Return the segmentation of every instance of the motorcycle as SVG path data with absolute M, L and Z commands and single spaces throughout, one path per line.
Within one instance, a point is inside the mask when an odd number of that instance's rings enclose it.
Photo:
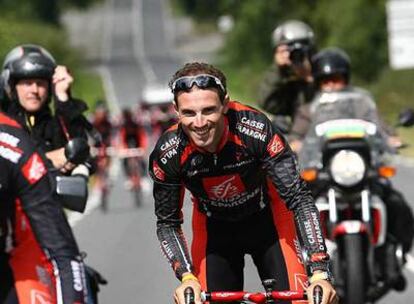
M 315 198 L 316 205 L 320 213 L 321 222 L 329 253 L 332 259 L 332 270 L 335 280 L 335 286 L 340 297 L 348 304 L 372 303 L 399 284 L 403 284 L 401 272 L 404 262 L 403 252 L 400 244 L 391 241 L 387 224 L 387 207 L 378 191 L 395 173 L 395 168 L 389 164 L 390 156 L 394 151 L 387 145 L 386 136 L 379 126 L 380 125 L 375 107 L 367 95 L 360 92 L 333 92 L 320 94 L 317 101 L 313 105 L 313 123 L 304 141 L 303 148 L 298 156 L 302 167 L 302 176 L 309 184 Z M 414 116 L 408 113 L 400 115 L 400 125 L 407 126 L 414 124 Z

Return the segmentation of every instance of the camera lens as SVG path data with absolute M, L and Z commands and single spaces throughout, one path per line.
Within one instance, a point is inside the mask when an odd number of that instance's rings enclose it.
M 295 43 L 291 45 L 290 44 L 289 51 L 290 51 L 289 58 L 293 64 L 299 64 L 303 63 L 306 57 L 308 56 L 309 52 L 309 46 L 302 43 Z
M 292 51 L 291 50 L 289 57 L 292 63 L 294 64 L 298 64 L 303 63 L 304 60 L 306 55 L 303 49 L 296 49 Z

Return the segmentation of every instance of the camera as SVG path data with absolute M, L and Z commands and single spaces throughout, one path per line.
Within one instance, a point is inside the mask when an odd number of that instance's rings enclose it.
M 289 58 L 294 65 L 299 65 L 303 63 L 305 59 L 310 57 L 311 49 L 309 45 L 302 42 L 294 42 L 288 45 L 289 57 Z

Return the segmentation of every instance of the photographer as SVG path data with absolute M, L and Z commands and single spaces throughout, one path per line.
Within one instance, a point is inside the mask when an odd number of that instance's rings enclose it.
M 310 61 L 311 57 L 315 51 L 314 42 L 314 34 L 311 28 L 303 22 L 295 20 L 291 20 L 283 23 L 276 27 L 272 36 L 272 41 L 274 48 L 274 62 L 267 72 L 260 86 L 258 103 L 261 108 L 275 116 L 273 121 L 283 132 L 290 133 L 290 128 L 296 114 L 297 108 L 301 105 L 309 102 L 313 97 L 314 92 Z

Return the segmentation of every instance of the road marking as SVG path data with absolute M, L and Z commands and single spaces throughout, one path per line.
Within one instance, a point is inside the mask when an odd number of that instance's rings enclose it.
M 132 24 L 131 25 L 133 33 L 133 41 L 134 51 L 135 57 L 138 63 L 142 67 L 144 74 L 147 83 L 156 83 L 157 79 L 156 75 L 150 63 L 146 60 L 146 56 L 144 48 L 143 27 L 144 26 L 141 11 L 142 13 L 142 0 L 135 0 L 133 3 L 131 15 L 131 20 Z
M 407 254 L 406 257 L 407 263 L 406 261 L 405 268 L 408 270 L 414 273 L 414 258 L 411 254 Z

